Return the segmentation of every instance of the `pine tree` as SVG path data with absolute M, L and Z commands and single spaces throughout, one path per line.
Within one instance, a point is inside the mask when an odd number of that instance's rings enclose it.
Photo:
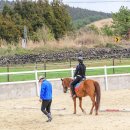
M 55 18 L 55 23 L 53 27 L 53 32 L 55 36 L 56 39 L 58 39 L 62 37 L 70 30 L 71 30 L 71 26 L 70 24 L 71 20 L 69 15 L 62 2 L 57 0 L 55 0 L 52 2 L 52 6 Z
M 122 36 L 125 35 L 130 27 L 130 10 L 126 7 L 122 6 L 119 11 L 120 12 L 115 13 L 114 12 L 112 16 L 113 20 L 113 26 L 112 26 L 114 29 L 115 34 L 118 35 Z

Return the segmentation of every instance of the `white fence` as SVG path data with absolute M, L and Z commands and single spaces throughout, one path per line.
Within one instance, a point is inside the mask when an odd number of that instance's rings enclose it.
M 34 74 L 35 76 L 35 80 L 24 81 L 8 82 L 0 82 L 0 85 L 13 84 L 29 83 L 34 83 L 35 81 L 37 88 L 37 93 L 39 96 L 39 88 L 38 77 L 38 73 L 45 72 L 43 73 L 48 72 L 60 72 L 67 71 L 71 71 L 71 76 L 73 79 L 73 76 L 75 68 L 70 68 L 68 69 L 63 69 L 47 70 L 40 70 L 30 71 L 14 72 L 10 72 L 0 73 L 0 76 L 7 75 L 11 75 L 11 74 L 15 75 L 24 74 Z M 130 68 L 130 65 L 127 65 L 123 66 L 111 66 L 95 67 L 88 67 L 87 66 L 86 71 L 93 70 L 97 70 L 102 69 L 104 70 L 104 74 L 102 75 L 97 75 L 87 76 L 86 78 L 100 77 L 104 77 L 105 81 L 105 90 L 108 90 L 108 76 L 125 76 L 130 75 L 130 73 L 126 72 L 128 73 L 118 74 L 108 74 L 107 70 L 111 68 Z M 60 80 L 60 78 L 55 78 L 57 79 L 47 79 L 50 80 Z

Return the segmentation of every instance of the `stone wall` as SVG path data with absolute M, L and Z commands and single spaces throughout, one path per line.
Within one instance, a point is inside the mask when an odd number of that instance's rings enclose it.
M 45 59 L 49 61 L 57 61 L 66 60 L 70 58 L 73 60 L 80 55 L 81 55 L 85 58 L 83 59 L 99 59 L 114 58 L 118 58 L 123 57 L 127 58 L 130 57 L 130 48 L 124 49 L 117 49 L 103 48 L 99 49 L 100 48 L 96 49 L 92 49 L 76 50 L 60 52 L 45 53 L 39 54 L 31 54 L 17 55 L 5 57 L 5 56 L 0 57 L 0 65 L 13 64 L 22 64 L 31 63 L 40 62 L 44 62 Z

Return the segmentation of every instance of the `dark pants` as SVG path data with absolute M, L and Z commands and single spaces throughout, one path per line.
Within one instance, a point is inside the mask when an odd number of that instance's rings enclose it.
M 48 116 L 51 112 L 50 110 L 51 106 L 52 100 L 42 100 L 41 110 L 44 114 Z
M 75 96 L 75 85 L 81 81 L 82 79 L 82 77 L 77 76 L 76 79 L 73 80 L 71 84 L 72 97 L 74 94 Z

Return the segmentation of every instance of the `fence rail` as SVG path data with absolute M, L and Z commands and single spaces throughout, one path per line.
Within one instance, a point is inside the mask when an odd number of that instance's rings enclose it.
M 42 73 L 53 72 L 58 72 L 69 71 L 71 72 L 71 76 L 69 76 L 73 78 L 75 68 L 70 68 L 68 69 L 63 69 L 47 70 L 36 70 L 30 71 L 14 72 L 6 72 L 0 73 L 0 76 L 7 75 L 12 75 L 27 74 L 33 74 L 35 76 L 35 80 L 22 81 L 8 82 L 1 82 L 0 80 L 0 85 L 9 84 L 14 84 L 29 83 L 36 83 L 37 88 L 37 92 L 39 92 L 39 88 L 38 77 L 38 73 Z M 87 76 L 86 78 L 100 77 L 104 77 L 105 79 L 105 90 L 108 90 L 108 77 L 113 76 L 123 76 L 130 75 L 130 72 L 125 73 L 121 74 L 108 74 L 108 69 L 119 68 L 129 68 L 130 70 L 130 65 L 125 65 L 123 66 L 110 66 L 94 67 L 88 67 L 87 66 L 86 71 L 92 70 L 103 69 L 104 73 L 103 75 L 95 75 Z M 47 79 L 50 80 L 58 80 L 61 78 L 56 78 L 54 79 Z

